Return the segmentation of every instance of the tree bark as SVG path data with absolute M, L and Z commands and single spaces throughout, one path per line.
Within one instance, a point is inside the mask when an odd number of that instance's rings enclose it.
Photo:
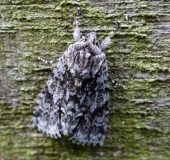
M 37 0 L 1 0 L 0 5 L 0 122 L 0 155 L 1 159 L 71 159 L 122 159 L 135 159 L 139 160 L 148 159 L 169 159 L 170 153 L 170 97 L 169 73 L 170 63 L 170 2 L 166 0 L 152 0 L 148 1 L 136 0 L 118 0 L 114 1 L 110 0 L 75 1 L 43 0 L 35 1 Z M 119 30 L 112 39 L 111 45 L 106 51 L 109 69 L 109 74 L 111 78 L 126 86 L 124 89 L 111 85 L 110 98 L 109 126 L 104 147 L 80 146 L 68 141 L 66 137 L 58 140 L 48 138 L 31 127 L 31 119 L 34 106 L 35 108 L 38 95 L 44 86 L 56 63 L 51 65 L 42 63 L 37 57 L 41 57 L 49 60 L 56 59 L 64 53 L 70 43 L 74 43 L 72 35 L 75 25 L 77 7 L 80 7 L 80 20 L 79 25 L 83 33 L 87 33 L 91 30 L 95 30 L 100 40 L 103 40 L 111 31 L 116 21 L 122 22 Z

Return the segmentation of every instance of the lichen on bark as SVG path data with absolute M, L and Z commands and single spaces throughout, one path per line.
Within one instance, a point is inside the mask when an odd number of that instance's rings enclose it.
M 168 1 L 139 1 L 104 1 L 100 0 L 86 1 L 31 0 L 27 1 L 21 0 L 2 0 L 0 3 L 0 74 L 1 78 L 0 85 L 0 130 L 1 134 L 0 139 L 0 157 L 4 159 L 37 159 L 139 159 L 169 159 L 170 154 L 169 129 L 170 113 L 169 108 L 170 104 L 169 95 L 169 56 L 170 50 L 169 31 L 170 33 L 169 14 L 170 7 Z M 104 147 L 78 146 L 67 141 L 65 137 L 61 140 L 54 140 L 47 138 L 42 134 L 37 132 L 30 127 L 32 112 L 39 94 L 44 86 L 47 79 L 56 64 L 51 65 L 46 65 L 37 60 L 39 56 L 49 60 L 59 57 L 66 49 L 69 44 L 73 42 L 72 33 L 74 28 L 77 6 L 81 7 L 80 22 L 80 27 L 83 33 L 87 33 L 91 30 L 95 30 L 101 40 L 108 35 L 116 21 L 122 21 L 121 28 L 112 39 L 112 43 L 106 52 L 109 68 L 109 75 L 125 85 L 126 89 L 120 89 L 111 85 L 110 98 L 110 102 L 109 127 L 106 140 Z

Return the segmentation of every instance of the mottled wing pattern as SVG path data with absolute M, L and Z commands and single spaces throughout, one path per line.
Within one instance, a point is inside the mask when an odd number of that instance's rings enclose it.
M 82 95 L 83 95 L 83 100 L 78 104 L 76 104 L 76 106 L 73 111 L 73 116 L 70 122 L 69 129 L 69 134 L 71 137 L 70 139 L 83 144 L 87 143 L 91 144 L 96 145 L 98 144 L 102 146 L 105 138 L 105 134 L 107 129 L 108 115 L 108 92 L 107 71 L 107 65 L 105 61 L 104 61 L 99 70 L 95 75 L 94 78 L 91 78 L 84 81 L 83 80 L 81 88 L 78 92 Z
M 90 32 L 84 37 L 80 38 L 80 31 L 77 23 L 77 27 L 74 32 L 73 36 L 76 42 L 70 45 L 59 60 L 58 64 L 54 69 L 51 76 L 48 80 L 44 89 L 40 96 L 39 102 L 37 106 L 34 111 L 34 115 L 32 120 L 34 126 L 38 128 L 38 130 L 43 132 L 47 134 L 48 136 L 56 138 L 66 135 L 70 137 L 70 139 L 77 143 L 98 145 L 97 144 L 102 146 L 105 138 L 105 134 L 107 129 L 108 115 L 108 101 L 109 97 L 108 90 L 109 85 L 108 82 L 108 73 L 106 55 L 102 52 L 110 43 L 110 39 L 109 35 L 99 46 L 95 32 Z
M 62 63 L 62 57 L 61 59 L 57 66 L 55 67 L 51 76 L 48 80 L 44 89 L 40 96 L 39 102 L 34 112 L 33 123 L 34 126 L 38 128 L 38 130 L 43 132 L 47 134 L 49 136 L 57 138 L 57 137 L 61 137 L 61 133 L 65 133 L 66 127 L 66 121 L 65 123 L 66 117 L 65 119 L 66 113 L 66 105 L 64 100 L 62 99 L 66 99 L 65 94 L 65 93 L 67 89 L 66 85 L 68 84 L 63 81 L 66 80 L 65 74 L 66 70 L 64 63 Z

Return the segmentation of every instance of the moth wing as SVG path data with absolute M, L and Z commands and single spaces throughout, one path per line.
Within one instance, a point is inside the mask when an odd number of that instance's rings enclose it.
M 65 77 L 64 75 L 66 71 L 65 72 L 66 69 L 63 62 L 62 61 L 63 59 L 61 58 L 57 66 L 55 67 L 51 76 L 48 80 L 46 84 L 46 86 L 40 96 L 40 98 L 37 106 L 34 111 L 34 115 L 32 119 L 33 123 L 33 126 L 38 128 L 38 130 L 43 132 L 47 134 L 47 136 L 54 137 L 54 138 L 61 137 L 61 134 L 66 134 L 67 136 L 67 130 L 65 116 L 66 110 L 66 106 L 64 102 L 62 100 L 65 95 L 66 86 L 65 88 L 63 82 Z
M 109 95 L 108 90 L 107 69 L 107 63 L 105 58 L 106 57 L 102 55 L 100 56 L 99 57 L 100 61 L 99 63 L 96 59 L 93 65 L 93 69 L 92 70 L 94 78 L 88 79 L 82 83 L 81 91 L 81 95 L 85 95 L 83 101 L 80 105 L 75 106 L 76 110 L 75 114 L 73 111 L 74 115 L 69 125 L 69 133 L 71 138 L 70 139 L 76 142 L 84 144 L 91 144 L 95 145 L 100 144 L 98 145 L 102 146 L 105 139 L 105 134 L 107 129 L 108 115 L 108 103 Z

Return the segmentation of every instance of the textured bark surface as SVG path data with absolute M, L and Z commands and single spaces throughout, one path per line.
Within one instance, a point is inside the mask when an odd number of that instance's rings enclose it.
M 159 159 L 168 160 L 170 156 L 170 89 L 169 81 L 170 77 L 169 73 L 170 63 L 170 2 L 167 0 L 152 0 L 148 1 L 140 0 L 100 0 L 84 1 L 34 0 L 1 0 L 0 3 L 0 143 L 0 155 L 1 159 L 40 159 L 44 160 L 49 159 L 100 159 L 104 160 L 111 159 L 135 159 L 139 160 L 148 159 Z M 38 56 L 49 60 L 59 57 L 67 48 L 69 44 L 73 42 L 72 34 L 74 27 L 77 6 L 81 6 L 80 25 L 81 31 L 86 33 L 91 30 L 95 30 L 101 40 L 108 35 L 116 21 L 122 21 L 121 28 L 112 39 L 111 44 L 106 52 L 109 68 L 109 72 L 110 76 L 125 85 L 125 89 L 118 88 L 111 85 L 110 100 L 109 126 L 104 147 L 79 146 L 70 142 L 64 137 L 59 140 L 51 139 L 31 128 L 31 121 L 32 112 L 39 94 L 44 86 L 55 65 L 47 65 L 38 60 Z

